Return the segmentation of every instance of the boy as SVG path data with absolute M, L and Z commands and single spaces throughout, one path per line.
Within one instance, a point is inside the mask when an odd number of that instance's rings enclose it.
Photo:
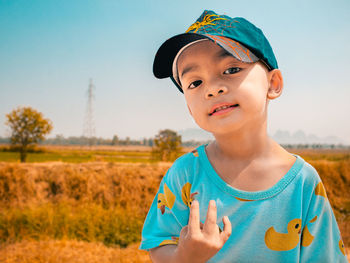
M 298 155 L 289 153 L 267 135 L 267 108 L 269 101 L 280 96 L 283 88 L 283 80 L 271 47 L 262 31 L 243 18 L 232 18 L 206 9 L 185 33 L 169 38 L 159 49 L 155 58 L 153 70 L 156 77 L 161 78 L 170 77 L 180 92 L 184 94 L 189 112 L 200 127 L 212 133 L 215 139 L 212 143 L 200 146 L 176 160 L 163 178 L 144 223 L 140 248 L 149 251 L 153 262 L 299 262 L 347 262 L 345 250 L 338 226 L 321 180 L 316 170 Z

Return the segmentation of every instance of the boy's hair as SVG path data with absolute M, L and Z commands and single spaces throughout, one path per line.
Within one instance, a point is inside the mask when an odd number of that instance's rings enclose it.
M 163 78 L 170 77 L 181 93 L 183 93 L 179 79 L 177 75 L 177 59 L 183 50 L 190 45 L 202 40 L 211 40 L 223 48 L 233 56 L 242 62 L 251 63 L 258 61 L 262 61 L 269 71 L 278 68 L 277 60 L 269 43 L 262 31 L 247 20 L 241 17 L 232 18 L 225 15 L 218 15 L 214 12 L 210 10 L 205 10 L 197 20 L 184 33 L 176 35 L 170 38 L 163 43 L 158 50 L 155 57 L 153 67 L 153 73 L 158 78 Z

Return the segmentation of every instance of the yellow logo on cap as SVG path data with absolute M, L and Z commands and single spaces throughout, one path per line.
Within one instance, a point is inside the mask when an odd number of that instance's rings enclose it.
M 201 22 L 197 21 L 190 26 L 186 31 L 186 33 L 190 31 L 195 30 L 194 33 L 196 33 L 202 26 L 209 25 L 214 25 L 216 24 L 212 22 L 218 20 L 228 20 L 224 18 L 223 18 L 218 15 L 213 15 L 215 14 L 209 15 L 209 14 L 205 16 Z

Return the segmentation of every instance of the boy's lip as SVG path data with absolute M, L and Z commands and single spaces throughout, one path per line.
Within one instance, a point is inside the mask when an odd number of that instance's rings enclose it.
M 227 102 L 222 102 L 224 103 L 220 103 L 213 105 L 209 113 L 209 116 L 211 116 L 216 108 L 223 106 L 238 106 L 238 104 L 229 103 Z

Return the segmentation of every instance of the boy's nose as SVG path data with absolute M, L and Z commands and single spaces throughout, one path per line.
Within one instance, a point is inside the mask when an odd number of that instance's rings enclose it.
M 209 98 L 218 96 L 218 95 L 226 93 L 228 90 L 228 88 L 224 85 L 221 83 L 216 83 L 214 84 L 210 84 L 208 88 L 207 86 L 206 97 L 207 98 Z

